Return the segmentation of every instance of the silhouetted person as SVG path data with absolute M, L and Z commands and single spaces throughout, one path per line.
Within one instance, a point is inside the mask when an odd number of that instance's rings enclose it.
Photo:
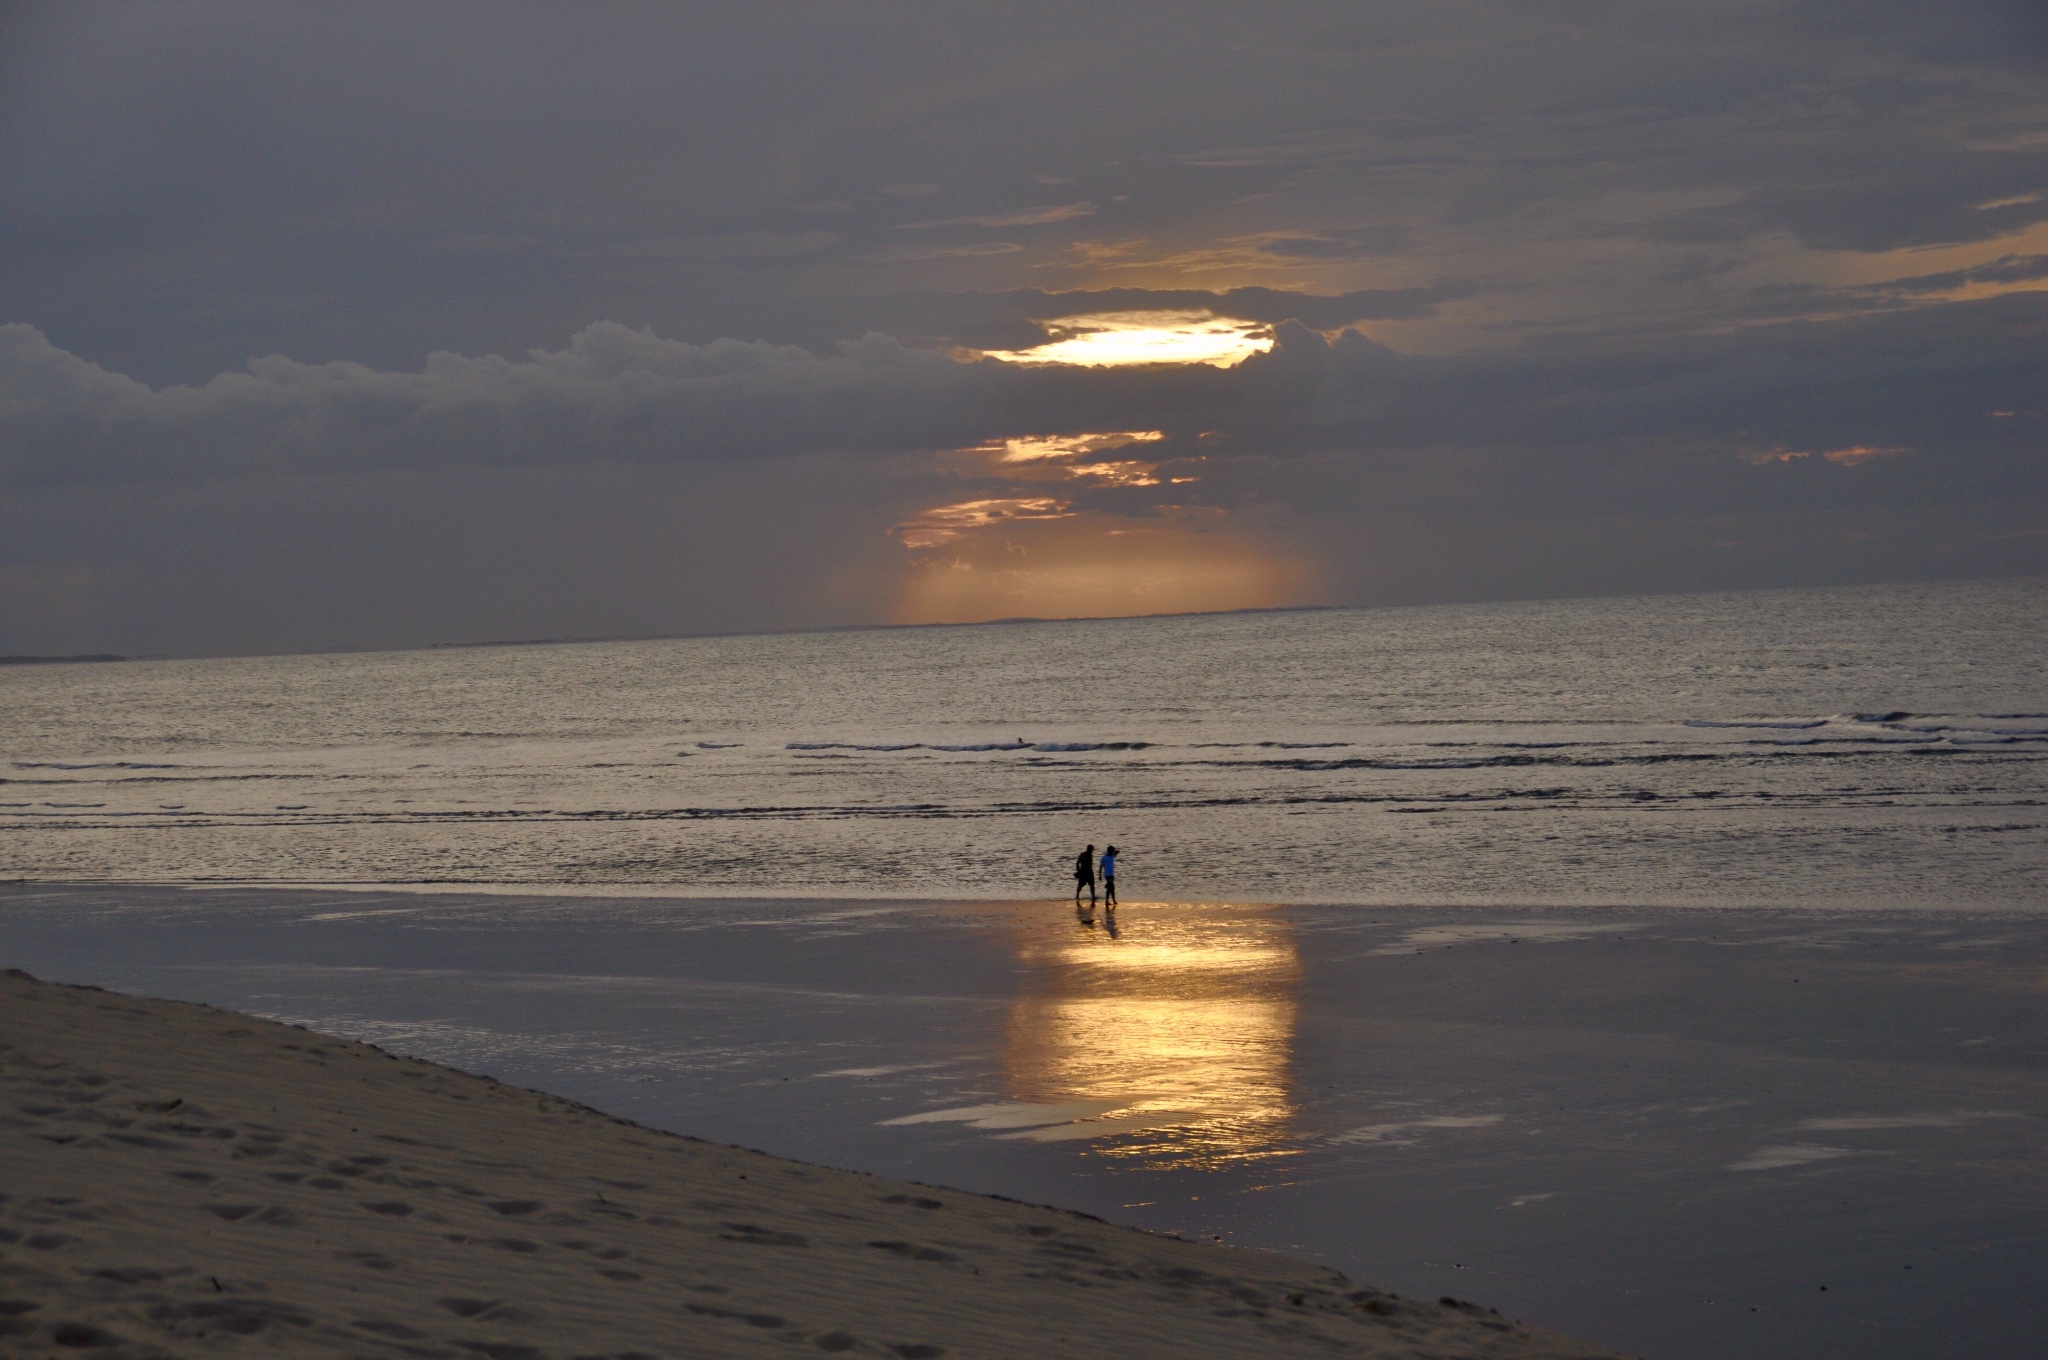
M 1100 869 L 1103 885 L 1103 900 L 1105 907 L 1113 909 L 1117 903 L 1115 880 L 1115 871 L 1117 848 L 1110 844 L 1102 855 L 1100 863 Z
M 1094 905 L 1097 899 L 1095 884 L 1094 859 L 1094 847 L 1091 842 L 1078 857 L 1075 864 L 1075 905 L 1079 907 L 1081 894 L 1084 886 L 1087 890 L 1090 906 Z

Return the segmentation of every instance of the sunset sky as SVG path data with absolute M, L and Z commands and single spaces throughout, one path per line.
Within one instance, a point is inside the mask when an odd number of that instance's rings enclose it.
M 206 653 L 1331 604 L 1379 604 L 2048 573 L 2048 10 L 2032 0 L 1818 3 L 772 5 L 7 5 L 0 20 L 0 653 Z

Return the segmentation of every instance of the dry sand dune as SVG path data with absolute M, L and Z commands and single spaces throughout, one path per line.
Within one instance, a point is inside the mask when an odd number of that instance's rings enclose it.
M 1467 1303 L 1398 1299 L 1297 1260 L 1158 1237 L 1059 1211 L 820 1168 L 649 1130 L 549 1096 L 232 1012 L 50 984 L 10 971 L 0 986 L 0 1354 L 404 1356 L 525 1360 L 529 1357 L 752 1356 L 822 1352 L 877 1356 L 1231 1356 L 1592 1357 L 1614 1353 L 1520 1326 Z

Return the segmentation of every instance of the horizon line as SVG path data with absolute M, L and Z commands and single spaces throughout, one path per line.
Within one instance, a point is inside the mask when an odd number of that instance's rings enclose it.
M 603 645 L 622 643 L 1046 624 L 1224 617 L 1239 615 L 1442 608 L 1605 599 L 1641 599 L 1842 589 L 1846 590 L 2037 581 L 2048 582 L 2048 574 L 2022 573 L 2016 575 L 1772 585 L 1499 597 L 1394 603 L 1318 603 L 1127 615 L 1013 616 L 981 620 L 906 623 L 886 622 L 813 625 L 751 630 L 744 629 L 436 642 L 405 645 L 337 645 L 278 650 L 165 653 L 16 654 L 0 656 L 0 666 L 91 664 L 137 661 L 219 660 L 303 656 L 355 655 L 525 647 Z

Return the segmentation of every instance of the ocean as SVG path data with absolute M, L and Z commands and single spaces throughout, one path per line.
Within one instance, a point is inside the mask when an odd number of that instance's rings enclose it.
M 1672 1360 L 2035 1355 L 2048 1315 L 2036 1283 L 2048 1265 L 2048 1025 L 2039 1006 L 2048 846 L 2048 588 L 2026 581 L 1399 609 L 1346 610 L 0 669 L 0 890 L 0 968 L 268 1015 L 549 1091 L 651 1126 L 802 1159 L 1073 1209 L 1201 1241 L 1300 1254 L 1419 1299 L 1447 1294 Z M 1120 912 L 1069 908 L 1072 857 L 1086 843 L 1120 846 Z
M 1006 899 L 1066 896 L 1080 846 L 1118 844 L 1126 900 L 1319 904 L 2039 906 L 2048 863 L 2048 584 L 2028 580 L 1410 608 L 1346 609 L 619 642 L 5 668 L 0 674 L 0 877 L 31 882 L 368 886 L 661 896 Z

